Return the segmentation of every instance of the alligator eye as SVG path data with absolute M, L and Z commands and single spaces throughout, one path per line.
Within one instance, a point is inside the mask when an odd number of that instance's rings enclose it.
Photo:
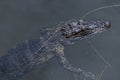
M 81 29 L 80 33 L 82 37 L 83 36 L 90 34 L 89 33 L 89 29 L 88 28 L 84 28 L 85 29 Z

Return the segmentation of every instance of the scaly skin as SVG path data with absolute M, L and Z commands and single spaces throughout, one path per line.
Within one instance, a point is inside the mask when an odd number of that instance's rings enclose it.
M 66 43 L 67 45 L 72 43 L 73 45 L 74 40 L 79 39 L 77 40 L 82 39 L 90 35 L 91 35 L 102 32 L 110 28 L 111 25 L 110 24 L 108 21 L 103 21 L 98 20 L 94 21 L 83 21 L 79 20 L 81 21 L 73 21 L 68 23 L 63 26 L 61 26 L 58 30 L 58 27 L 56 32 L 52 34 L 47 33 L 38 39 L 28 40 L 20 44 L 19 44 L 14 48 L 10 49 L 6 55 L 1 57 L 0 60 L 0 80 L 16 80 L 20 78 L 22 76 L 33 70 L 37 67 L 38 67 L 44 63 L 55 57 L 57 57 L 57 58 L 66 70 L 77 73 L 81 73 L 82 74 L 86 77 L 88 77 L 92 79 L 95 79 L 95 75 L 90 72 L 87 72 L 79 68 L 76 68 L 72 66 L 66 58 L 64 54 L 64 47 Z

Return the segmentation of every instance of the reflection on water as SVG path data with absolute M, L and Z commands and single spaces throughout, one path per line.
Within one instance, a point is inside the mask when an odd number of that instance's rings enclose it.
M 45 27 L 49 27 L 49 28 L 53 27 L 57 24 L 55 23 L 64 22 L 74 18 L 78 18 L 86 13 L 86 12 L 101 6 L 104 6 L 112 4 L 116 4 L 120 3 L 120 1 L 118 0 L 91 0 L 93 1 L 87 0 L 36 0 L 1 0 L 0 3 L 0 54 L 1 56 L 6 54 L 7 50 L 9 49 L 17 43 L 24 41 L 26 39 L 30 38 L 35 38 L 40 36 L 40 31 Z M 116 8 L 112 8 L 101 10 L 91 14 L 85 18 L 86 20 L 95 19 L 105 19 L 111 21 L 112 26 L 111 30 L 108 31 L 101 34 L 95 35 L 97 36 L 90 37 L 90 39 L 95 48 L 101 53 L 101 55 L 105 57 L 109 63 L 111 63 L 112 67 L 107 68 L 102 77 L 102 80 L 119 80 L 120 71 L 119 66 L 120 68 L 119 59 L 120 61 L 119 49 L 120 45 L 119 43 L 120 39 L 119 34 L 120 36 L 120 26 L 119 28 L 120 22 L 119 24 L 120 18 L 120 8 L 118 7 Z M 105 66 L 104 62 L 95 53 L 85 40 L 81 40 L 81 41 L 76 42 L 76 44 L 65 48 L 65 52 L 66 56 L 68 59 L 74 66 L 79 67 L 88 71 L 90 71 L 96 74 L 100 73 L 100 72 Z M 76 80 L 73 73 L 67 71 L 63 69 L 63 68 L 55 58 L 54 60 L 53 60 L 34 71 L 33 71 L 22 78 L 21 80 Z M 78 80 L 81 80 L 81 76 L 77 75 Z

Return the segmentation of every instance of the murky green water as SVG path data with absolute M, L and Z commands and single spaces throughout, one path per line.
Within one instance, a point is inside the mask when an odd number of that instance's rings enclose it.
M 55 27 L 55 25 L 61 23 L 59 22 L 64 22 L 70 20 L 74 18 L 79 18 L 87 12 L 98 7 L 114 4 L 119 4 L 120 2 L 119 0 L 1 0 L 0 3 L 0 56 L 5 55 L 10 48 L 16 44 L 23 41 L 27 39 L 36 38 L 40 36 L 40 32 L 44 27 L 48 27 L 50 28 Z M 93 19 L 105 19 L 110 21 L 112 25 L 112 28 L 108 31 L 101 34 L 99 34 L 90 38 L 91 41 L 95 48 L 107 59 L 109 63 L 111 63 L 112 67 L 109 67 L 104 73 L 102 77 L 102 80 L 120 80 L 120 53 L 120 7 L 116 7 L 118 8 L 113 8 L 105 9 L 98 11 L 90 15 L 85 18 L 86 20 Z M 85 40 L 81 40 L 81 41 L 76 42 L 76 44 L 65 48 L 65 52 L 66 56 L 68 59 L 74 66 L 79 67 L 88 71 L 90 71 L 96 74 L 100 73 L 103 68 L 105 67 L 105 63 L 99 58 Z M 73 73 L 67 71 L 63 69 L 63 68 L 60 64 L 56 59 L 55 59 L 51 61 L 43 65 L 43 66 L 28 74 L 21 79 L 19 80 L 76 80 Z M 77 74 L 78 80 L 82 80 L 80 76 L 79 77 Z

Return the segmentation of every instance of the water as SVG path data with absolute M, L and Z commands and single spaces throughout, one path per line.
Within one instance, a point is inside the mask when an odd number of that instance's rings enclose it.
M 45 27 L 55 27 L 55 25 L 61 22 L 64 22 L 74 18 L 78 18 L 83 15 L 87 12 L 98 7 L 104 6 L 112 4 L 116 4 L 120 3 L 120 1 L 118 0 L 91 0 L 93 1 L 87 0 L 36 0 L 1 0 L 0 3 L 0 54 L 1 56 L 6 54 L 9 49 L 16 44 L 21 42 L 27 39 L 36 38 L 40 36 L 40 31 Z M 95 48 L 111 63 L 112 67 L 108 68 L 104 73 L 102 77 L 102 80 L 118 80 L 120 79 L 119 74 L 120 76 L 120 68 L 119 70 L 120 64 L 119 62 L 120 58 L 119 49 L 120 45 L 119 40 L 120 42 L 120 25 L 119 27 L 120 23 L 119 24 L 120 18 L 120 8 L 118 7 L 119 8 L 114 8 L 104 9 L 96 12 L 90 15 L 85 17 L 86 20 L 93 19 L 104 19 L 108 20 L 112 23 L 112 27 L 110 30 L 92 37 L 90 39 Z M 71 63 L 75 66 L 97 74 L 105 67 L 105 63 L 101 60 L 89 46 L 87 42 L 88 41 L 82 40 L 77 42 L 76 43 L 76 44 L 65 48 L 65 52 L 66 56 Z M 19 80 L 75 80 L 74 74 L 63 69 L 63 68 L 56 59 L 54 59 L 41 67 L 23 77 Z M 78 79 L 81 80 L 81 77 L 77 75 Z

